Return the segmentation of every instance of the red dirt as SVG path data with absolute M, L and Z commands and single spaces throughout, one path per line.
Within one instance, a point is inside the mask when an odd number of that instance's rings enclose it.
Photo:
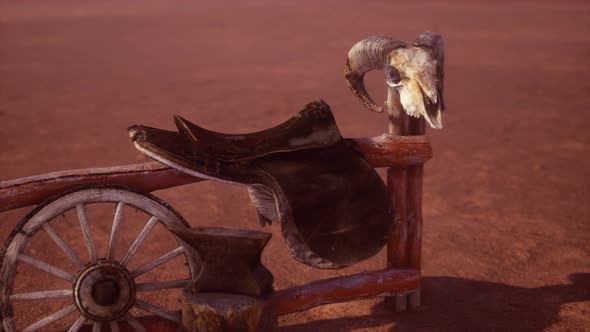
M 365 111 L 348 90 L 342 73 L 347 49 L 369 34 L 396 35 L 409 42 L 425 29 L 442 33 L 446 41 L 446 111 L 443 131 L 429 131 L 436 157 L 426 165 L 424 186 L 423 307 L 416 313 L 393 314 L 378 299 L 325 306 L 279 318 L 283 331 L 418 331 L 590 331 L 590 139 L 590 4 L 581 2 L 538 3 L 489 2 L 395 4 L 385 1 L 203 2 L 116 1 L 56 2 L 3 1 L 0 5 L 1 32 L 0 39 L 0 181 L 65 169 L 129 164 L 146 160 L 131 146 L 125 128 L 136 123 L 172 129 L 174 112 L 216 131 L 235 132 L 259 130 L 283 121 L 308 102 L 322 97 L 331 105 L 343 134 L 348 137 L 374 136 L 386 131 L 386 117 Z M 213 225 L 259 229 L 245 189 L 204 182 L 155 193 L 177 209 L 193 225 Z M 302 265 L 290 258 L 276 226 L 271 227 L 274 237 L 262 258 L 274 274 L 277 289 L 322 278 L 384 268 L 384 253 L 357 266 L 339 271 L 318 271 Z M 30 208 L 1 213 L 0 237 L 2 241 Z M 372 92 L 384 100 L 381 73 L 370 75 Z M 49 315 L 43 308 L 32 306 L 30 312 Z M 106 241 L 107 232 L 97 232 L 99 240 Z M 39 274 L 23 281 L 38 283 Z

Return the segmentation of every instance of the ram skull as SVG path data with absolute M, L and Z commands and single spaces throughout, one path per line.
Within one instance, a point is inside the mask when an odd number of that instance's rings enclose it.
M 418 37 L 409 48 L 404 42 L 393 38 L 374 36 L 360 41 L 351 48 L 348 54 L 345 75 L 352 91 L 370 111 L 382 112 L 383 108 L 375 103 L 366 90 L 364 83 L 364 74 L 372 70 L 384 70 L 388 91 L 388 110 L 391 116 L 396 104 L 400 104 L 407 115 L 415 117 L 423 116 L 432 128 L 441 129 L 442 125 L 441 113 L 445 108 L 443 97 L 444 61 L 443 38 L 438 34 L 430 32 L 425 32 Z

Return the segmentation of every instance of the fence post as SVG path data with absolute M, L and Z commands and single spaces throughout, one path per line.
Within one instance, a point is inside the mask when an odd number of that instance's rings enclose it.
M 410 166 L 408 170 L 408 208 L 409 212 L 408 229 L 409 266 L 414 267 L 420 274 L 421 270 L 422 227 L 423 223 L 422 208 L 423 165 L 418 165 L 414 166 Z M 425 122 L 423 118 L 415 118 L 410 120 L 410 135 L 425 135 Z M 415 309 L 420 306 L 421 298 L 421 289 L 419 288 L 408 295 L 408 304 L 410 309 Z
M 387 172 L 387 185 L 394 205 L 396 226 L 394 228 L 387 245 L 387 268 L 404 268 L 411 267 L 416 268 L 420 273 L 421 262 L 422 212 L 422 189 L 423 165 L 416 166 L 404 166 L 388 167 Z M 389 134 L 402 136 L 411 135 L 423 135 L 425 131 L 425 123 L 423 118 L 410 118 L 399 104 L 399 100 L 396 95 L 398 93 L 389 87 L 387 103 L 389 115 Z M 396 312 L 404 312 L 407 308 L 414 309 L 420 305 L 420 287 L 410 294 L 401 293 L 386 299 L 386 303 L 392 303 Z

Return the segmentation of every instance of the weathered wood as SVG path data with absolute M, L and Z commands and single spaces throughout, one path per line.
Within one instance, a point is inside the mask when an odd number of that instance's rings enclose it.
M 408 171 L 408 208 L 409 212 L 408 239 L 409 265 L 420 271 L 421 266 L 421 251 L 422 221 L 422 190 L 423 166 L 411 166 Z
M 46 317 L 23 329 L 22 332 L 28 332 L 35 331 L 52 323 L 68 315 L 76 310 L 75 304 L 72 304 Z
M 73 289 L 66 289 L 64 290 L 60 290 L 40 291 L 24 293 L 17 293 L 9 296 L 12 301 L 38 300 L 45 299 L 69 298 L 73 298 Z
M 152 216 L 148 221 L 131 246 L 121 261 L 121 265 L 126 266 L 131 259 L 135 254 L 143 243 L 153 228 L 158 222 L 157 218 Z
M 75 276 L 66 271 L 52 265 L 46 263 L 24 254 L 19 254 L 17 258 L 19 261 L 30 265 L 38 269 L 46 272 L 54 276 L 71 282 L 75 282 Z
M 86 319 L 84 316 L 80 316 L 69 329 L 68 332 L 75 332 L 79 331 L 81 327 L 85 324 L 87 320 Z
M 279 315 L 302 310 L 328 303 L 347 301 L 369 297 L 393 295 L 393 299 L 398 299 L 396 306 L 401 311 L 406 303 L 412 309 L 419 305 L 421 231 L 422 223 L 422 176 L 423 164 L 432 157 L 432 151 L 426 136 L 406 136 L 382 135 L 372 138 L 348 139 L 355 143 L 374 167 L 388 167 L 388 183 L 396 208 L 398 222 L 401 227 L 397 227 L 388 246 L 388 269 L 349 276 L 316 281 L 309 284 L 278 291 Z M 202 181 L 158 163 L 149 163 L 136 165 L 59 172 L 10 181 L 0 182 L 0 211 L 35 204 L 59 192 L 89 183 L 108 183 L 125 185 L 141 191 L 150 191 Z M 409 133 L 415 132 L 415 124 L 411 121 Z M 417 290 L 406 298 L 406 293 L 412 290 Z M 404 134 L 404 131 L 396 130 L 395 134 Z
M 43 229 L 50 237 L 73 261 L 75 263 L 80 267 L 84 266 L 85 264 L 80 258 L 73 250 L 57 233 L 49 223 L 42 224 Z
M 123 217 L 123 213 L 125 206 L 125 202 L 119 202 L 116 208 L 110 237 L 109 242 L 107 249 L 107 259 L 114 259 L 115 252 L 121 224 Z
M 99 202 L 108 202 L 107 206 L 112 207 L 111 202 L 119 202 L 117 211 L 122 212 L 123 204 L 138 208 L 150 217 L 148 223 L 153 224 L 160 222 L 166 229 L 173 226 L 180 227 L 188 227 L 186 221 L 166 204 L 157 198 L 147 194 L 141 194 L 117 188 L 99 186 L 72 192 L 41 205 L 27 215 L 23 223 L 16 228 L 8 238 L 6 250 L 0 263 L 0 314 L 3 318 L 2 323 L 6 331 L 16 331 L 13 310 L 13 302 L 18 301 L 72 297 L 77 301 L 81 297 L 77 287 L 73 290 L 42 290 L 34 292 L 13 294 L 13 288 L 17 274 L 17 261 L 21 264 L 27 264 L 60 278 L 73 282 L 75 278 L 70 273 L 31 257 L 25 255 L 28 240 L 33 237 L 42 229 L 51 234 L 61 243 L 62 240 L 48 222 L 58 215 L 77 206 L 86 221 L 83 205 Z M 200 266 L 197 265 L 198 258 L 191 256 L 181 247 L 141 267 L 136 271 L 137 275 L 166 262 L 170 259 L 184 253 L 188 264 L 189 280 L 198 273 Z M 150 281 L 146 279 L 141 286 L 141 291 L 148 291 L 171 288 L 180 288 L 187 284 L 188 280 L 174 281 Z M 138 307 L 159 314 L 168 318 L 173 317 L 166 309 L 143 303 L 139 303 Z M 30 331 L 61 318 L 57 313 L 34 324 Z M 129 324 L 140 324 L 130 318 L 125 317 Z M 75 310 L 82 306 L 72 305 Z M 80 322 L 75 326 L 75 330 L 79 327 Z
M 389 298 L 390 303 L 393 298 L 393 303 L 395 312 L 399 313 L 401 312 L 405 312 L 408 306 L 408 297 L 407 293 L 396 293 L 393 297 Z
M 94 322 L 92 325 L 92 332 L 101 332 L 102 328 L 102 323 L 100 322 Z M 113 331 L 111 330 L 111 332 L 115 332 Z
M 38 204 L 50 197 L 71 189 L 91 184 L 108 184 L 123 185 L 142 192 L 147 192 L 204 181 L 159 163 L 152 162 L 141 164 L 123 166 L 83 169 L 64 171 L 0 182 L 0 212 L 31 205 Z M 347 139 L 356 143 L 373 167 L 385 167 L 393 165 L 419 165 L 424 163 L 432 157 L 432 150 L 428 140 L 425 136 L 402 137 L 391 135 L 382 135 L 377 137 L 367 138 Z
M 127 313 L 124 317 L 124 318 L 131 327 L 137 332 L 147 332 L 147 331 L 143 324 L 134 317 L 129 313 Z
M 421 271 L 422 232 L 423 219 L 422 212 L 422 200 L 423 194 L 422 190 L 424 165 L 414 165 L 408 167 L 408 208 L 409 212 L 408 239 L 409 266 Z M 414 118 L 410 120 L 409 133 L 413 135 L 425 135 L 425 120 L 422 118 Z M 410 310 L 414 310 L 420 306 L 421 296 L 420 289 L 408 295 L 408 306 Z
M 110 331 L 113 332 L 119 332 L 119 325 L 116 321 L 112 321 L 109 323 L 110 327 Z M 159 317 L 158 318 L 159 320 Z
M 161 290 L 166 289 L 183 288 L 189 285 L 192 279 L 185 279 L 183 280 L 179 280 L 163 281 L 143 283 L 136 284 L 135 288 L 136 292 L 144 292 Z
M 176 257 L 185 253 L 185 248 L 182 246 L 180 246 L 175 249 L 167 253 L 156 259 L 151 261 L 140 267 L 131 272 L 131 275 L 135 278 L 161 265 L 167 262 Z
M 183 331 L 192 332 L 208 331 L 209 332 L 242 332 L 273 331 L 277 329 L 277 316 L 275 303 L 272 293 L 268 296 L 264 298 L 259 298 L 237 294 L 223 293 L 203 293 L 199 292 L 193 293 L 186 288 L 183 294 L 183 307 L 182 311 Z
M 359 299 L 383 296 L 390 296 L 397 292 L 406 292 L 420 287 L 420 274 L 414 269 L 387 269 L 315 281 L 304 285 L 289 288 L 278 291 L 276 295 L 278 306 L 278 314 L 282 315 L 307 309 L 317 306 L 325 304 L 350 301 Z
M 50 197 L 74 188 L 91 184 L 114 184 L 126 186 L 144 192 L 148 192 L 200 181 L 202 180 L 185 174 L 161 164 L 154 162 L 134 165 L 84 169 L 63 171 L 0 182 L 0 212 L 8 210 L 40 203 Z
M 384 167 L 397 166 L 422 165 L 432 158 L 433 154 L 431 146 L 426 136 L 397 136 L 394 134 L 384 134 L 370 138 L 358 138 L 348 140 L 354 141 L 359 147 L 371 165 L 376 168 Z
M 422 231 L 423 218 L 422 213 L 422 190 L 424 165 L 415 165 L 410 167 L 409 166 L 408 181 L 408 201 L 410 213 L 409 237 L 410 265 L 418 270 L 421 270 L 421 253 Z M 412 119 L 410 126 L 411 133 L 415 135 L 423 135 L 425 132 L 425 120 L 421 118 L 419 119 Z
M 393 167 L 388 169 L 387 177 L 388 187 L 392 195 L 398 223 L 395 228 L 387 248 L 388 258 L 387 264 L 389 268 L 412 267 L 420 271 L 421 265 L 422 206 L 422 193 L 423 163 L 404 167 Z M 407 308 L 416 309 L 420 304 L 420 291 L 407 294 L 399 294 L 388 301 L 393 304 L 395 312 L 404 312 Z M 395 128 L 399 133 L 409 135 L 425 135 L 425 122 L 423 118 L 409 118 Z M 401 136 L 405 137 L 424 137 L 422 136 Z
M 156 315 L 140 315 L 135 318 L 143 327 L 147 332 L 179 332 L 183 330 L 181 324 L 169 320 Z M 103 331 L 116 332 L 137 332 L 133 327 L 129 325 L 125 319 L 121 319 L 123 320 L 100 323 L 95 322 L 91 324 L 84 325 L 79 331 L 84 332 L 99 332 Z
M 396 224 L 393 229 L 387 247 L 387 268 L 394 269 L 408 267 L 408 249 L 407 244 L 408 226 L 407 193 L 407 166 L 393 165 L 387 169 L 387 184 L 394 207 Z M 409 124 L 410 119 L 400 103 L 400 98 L 398 92 L 394 88 L 388 87 L 388 91 L 387 106 L 389 118 L 389 134 L 396 135 L 401 138 L 408 134 Z M 402 312 L 406 310 L 407 305 L 407 301 L 405 293 L 401 293 L 385 299 L 386 303 L 393 305 L 395 312 Z
M 387 169 L 387 184 L 393 203 L 395 211 L 395 217 L 396 223 L 393 229 L 386 249 L 387 255 L 387 268 L 399 268 L 408 266 L 408 249 L 407 245 L 408 229 L 407 193 L 407 171 L 406 167 L 392 167 Z
M 83 236 L 85 241 L 85 243 L 89 252 L 89 256 L 92 262 L 96 262 L 98 258 L 95 247 L 90 228 L 88 224 L 87 216 L 85 207 L 83 203 L 78 203 L 80 204 L 76 204 L 76 208 L 77 214 L 82 231 Z
M 408 301 L 408 308 L 411 310 L 416 310 L 421 304 L 421 288 L 419 288 L 407 295 Z
M 152 313 L 169 320 L 180 324 L 182 322 L 181 311 L 175 311 L 166 309 L 137 299 L 136 298 L 134 306 L 142 310 Z

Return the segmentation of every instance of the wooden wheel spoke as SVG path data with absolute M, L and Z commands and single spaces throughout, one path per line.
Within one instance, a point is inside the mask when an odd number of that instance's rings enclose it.
M 11 295 L 10 298 L 13 301 L 37 300 L 48 299 L 53 299 L 73 297 L 73 291 L 70 289 L 66 290 L 57 290 L 43 291 L 23 293 L 19 293 Z
M 75 282 L 75 276 L 59 268 L 46 263 L 24 254 L 19 254 L 17 258 L 19 261 L 28 264 L 48 273 L 71 282 Z
M 72 304 L 42 319 L 29 326 L 22 330 L 22 332 L 30 332 L 35 331 L 44 327 L 58 320 L 63 318 L 76 310 L 76 304 Z
M 176 263 L 177 257 L 186 254 L 185 248 L 178 244 L 155 257 L 143 258 L 141 264 L 134 264 L 132 269 L 128 268 L 132 259 L 139 260 L 139 252 L 149 242 L 158 222 L 167 228 L 188 227 L 186 221 L 168 205 L 154 196 L 131 191 L 120 187 L 99 185 L 86 187 L 67 192 L 43 203 L 23 220 L 14 230 L 15 235 L 7 240 L 0 279 L 0 306 L 3 312 L 12 313 L 18 305 L 39 308 L 29 313 L 31 319 L 10 315 L 0 318 L 0 330 L 16 331 L 18 326 L 20 331 L 26 332 L 58 329 L 58 324 L 66 331 L 79 332 L 86 329 L 96 332 L 103 330 L 118 332 L 124 330 L 146 332 L 144 321 L 126 311 L 122 317 L 120 311 L 92 311 L 86 300 L 89 293 L 81 293 L 77 303 L 72 303 L 76 295 L 73 285 L 82 275 L 101 279 L 100 273 L 119 268 L 121 273 L 135 289 L 125 307 L 148 312 L 168 320 L 180 321 L 179 312 L 170 311 L 164 304 L 161 308 L 158 303 L 134 302 L 137 292 L 167 291 L 173 289 L 181 289 L 190 284 L 191 278 L 198 268 L 198 259 L 191 260 L 187 258 L 188 275 L 177 278 L 185 280 L 147 280 L 139 285 L 136 278 L 145 274 L 150 275 Z M 129 222 L 127 207 L 136 207 L 147 215 L 129 247 L 123 241 L 124 226 Z M 32 277 L 59 278 L 69 282 L 61 287 L 34 289 L 14 289 L 20 279 Z M 74 209 L 80 225 L 73 228 L 78 232 L 75 240 L 84 241 L 83 249 L 77 247 L 65 229 L 56 224 L 55 216 Z M 111 214 L 111 225 L 107 226 L 108 239 L 98 236 L 92 220 L 95 212 L 105 212 Z M 34 254 L 29 247 L 34 236 L 39 236 L 38 229 L 43 229 L 41 236 L 46 245 L 47 237 L 51 238 L 49 247 L 39 249 L 48 251 L 46 256 Z M 82 286 L 94 288 L 95 281 L 89 279 Z M 44 304 L 58 304 L 44 310 Z M 117 319 L 99 322 L 103 319 L 113 319 Z M 169 296 L 163 293 L 158 295 Z
M 135 289 L 137 292 L 141 292 L 154 291 L 166 289 L 183 288 L 192 280 L 186 279 L 184 280 L 161 281 L 157 282 L 141 283 L 136 285 Z
M 146 264 L 131 272 L 131 274 L 134 278 L 151 270 L 159 266 L 180 255 L 184 253 L 184 247 L 180 246 L 166 254 Z
M 84 239 L 89 252 L 90 258 L 92 262 L 96 262 L 98 259 L 94 243 L 88 223 L 87 219 L 86 210 L 84 204 L 81 203 L 76 205 L 77 212 L 79 221 L 82 229 Z
M 125 206 L 125 202 L 119 202 L 116 207 L 110 238 L 107 250 L 107 259 L 113 259 L 115 254 L 117 240 L 119 236 L 120 227 L 123 216 Z
M 49 223 L 45 223 L 42 227 L 43 229 L 58 246 L 63 250 L 65 254 L 69 257 L 79 266 L 84 266 L 84 262 L 80 258 L 66 242 L 57 234 L 53 228 Z
M 87 320 L 84 316 L 80 316 L 73 324 L 68 331 L 69 332 L 76 332 L 85 324 Z
M 133 243 L 128 251 L 124 257 L 121 261 L 121 265 L 126 266 L 130 260 L 135 254 L 139 248 L 143 243 L 155 225 L 157 224 L 158 220 L 156 217 L 152 216 L 148 221 Z
M 136 300 L 135 307 L 162 317 L 174 322 L 182 323 L 181 311 L 174 311 L 168 310 L 163 308 L 140 300 Z
M 101 322 L 95 322 L 93 323 L 92 332 L 101 332 L 102 325 Z M 111 329 L 111 331 L 116 331 L 112 329 Z M 116 325 L 117 325 L 116 321 L 115 324 Z
M 147 331 L 140 322 L 131 315 L 132 314 L 127 313 L 124 317 L 134 330 L 138 332 L 147 332 Z

